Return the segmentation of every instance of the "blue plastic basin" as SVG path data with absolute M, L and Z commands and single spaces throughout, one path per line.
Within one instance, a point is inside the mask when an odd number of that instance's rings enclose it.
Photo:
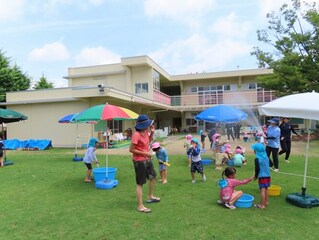
M 204 165 L 208 165 L 212 164 L 212 160 L 210 159 L 203 159 L 201 161 L 203 166 Z
M 254 197 L 248 194 L 243 194 L 235 203 L 234 205 L 238 208 L 249 208 L 253 205 Z
M 106 168 L 105 167 L 103 168 L 97 168 L 93 169 L 94 181 L 96 182 L 107 179 L 108 180 L 115 180 L 117 169 L 112 167 L 108 167 L 106 172 Z

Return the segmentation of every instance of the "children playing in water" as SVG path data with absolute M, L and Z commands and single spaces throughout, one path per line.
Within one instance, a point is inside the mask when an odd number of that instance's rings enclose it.
M 223 179 L 219 180 L 218 184 L 220 188 L 220 198 L 217 202 L 222 204 L 226 207 L 230 209 L 235 209 L 234 203 L 244 194 L 242 193 L 244 192 L 235 190 L 235 186 L 243 185 L 248 183 L 254 179 L 254 176 L 244 180 L 237 180 L 236 177 L 236 168 L 232 167 L 227 167 L 222 173 L 222 178 Z M 223 178 L 226 177 L 226 179 Z

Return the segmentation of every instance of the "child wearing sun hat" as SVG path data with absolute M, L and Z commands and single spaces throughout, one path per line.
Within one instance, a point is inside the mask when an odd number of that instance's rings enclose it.
M 195 178 L 195 174 L 196 172 L 200 173 L 202 177 L 202 181 L 206 181 L 206 177 L 204 173 L 203 166 L 201 160 L 200 151 L 200 147 L 198 139 L 194 138 L 191 141 L 191 146 L 187 153 L 191 157 L 190 168 L 192 179 L 192 183 L 194 183 L 196 182 Z
M 91 178 L 92 168 L 92 162 L 98 165 L 98 161 L 95 152 L 97 147 L 98 141 L 96 138 L 90 138 L 88 145 L 88 149 L 86 151 L 85 155 L 83 159 L 83 163 L 86 165 L 87 169 L 88 169 L 86 174 L 85 181 L 87 183 L 92 182 Z
M 164 184 L 168 183 L 167 182 L 167 167 L 169 166 L 168 155 L 166 149 L 162 148 L 159 142 L 154 142 L 152 145 L 152 149 L 154 152 L 158 161 L 159 165 L 159 170 L 161 178 L 159 181 L 160 181 Z

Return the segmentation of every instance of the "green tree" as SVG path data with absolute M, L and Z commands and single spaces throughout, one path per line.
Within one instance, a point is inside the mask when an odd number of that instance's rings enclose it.
M 264 51 L 259 47 L 255 47 L 251 54 L 256 56 L 258 61 L 259 67 L 273 69 L 273 74 L 265 76 L 259 78 L 263 87 L 269 90 L 277 90 L 280 96 L 285 95 L 302 92 L 308 92 L 314 90 L 319 91 L 319 16 L 315 3 L 311 4 L 305 4 L 302 8 L 300 0 L 292 0 L 292 6 L 285 4 L 280 8 L 279 14 L 271 13 L 267 14 L 267 17 L 269 25 L 267 30 L 257 30 L 258 41 L 261 42 L 272 51 Z
M 10 58 L 6 57 L 4 52 L 0 49 L 0 101 L 5 103 L 6 99 L 6 95 L 5 97 L 6 92 L 14 91 L 27 90 L 30 86 L 30 82 L 31 82 L 30 78 L 27 74 L 22 72 L 21 68 L 15 64 L 15 65 L 11 66 L 10 63 Z
M 51 82 L 48 82 L 45 76 L 43 74 L 38 82 L 37 81 L 34 87 L 34 89 L 44 89 L 53 88 L 54 86 L 55 85 Z

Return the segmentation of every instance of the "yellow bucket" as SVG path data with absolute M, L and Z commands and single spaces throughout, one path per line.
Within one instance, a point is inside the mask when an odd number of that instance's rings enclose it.
M 268 194 L 271 196 L 278 196 L 280 195 L 281 187 L 277 185 L 271 185 L 268 189 Z

